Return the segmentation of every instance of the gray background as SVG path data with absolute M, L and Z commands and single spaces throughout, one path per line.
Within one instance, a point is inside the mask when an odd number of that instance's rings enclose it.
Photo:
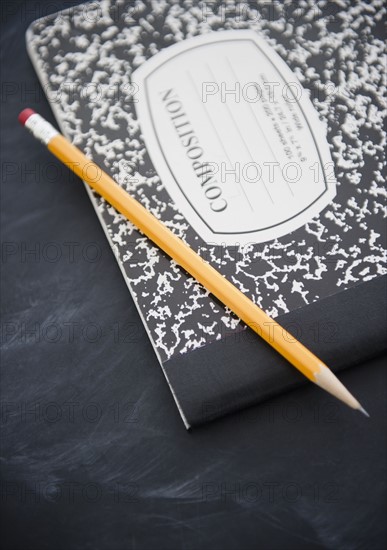
M 309 548 L 385 548 L 386 536 L 384 520 L 386 509 L 385 397 L 386 379 L 382 357 L 346 371 L 339 377 L 371 413 L 370 421 L 352 412 L 310 385 L 188 433 L 182 423 L 150 343 L 83 186 L 20 126 L 16 119 L 23 106 L 35 107 L 42 115 L 55 122 L 25 51 L 24 30 L 33 19 L 72 4 L 65 2 L 5 2 L 2 8 L 2 240 L 2 343 L 1 414 L 2 436 L 1 461 L 2 547 L 9 549 L 166 549 Z

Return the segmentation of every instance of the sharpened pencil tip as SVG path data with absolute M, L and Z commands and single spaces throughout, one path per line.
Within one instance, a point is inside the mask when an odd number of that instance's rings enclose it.
M 362 407 L 360 405 L 360 408 L 358 410 L 365 415 L 365 416 L 369 418 L 370 416 L 366 410 Z

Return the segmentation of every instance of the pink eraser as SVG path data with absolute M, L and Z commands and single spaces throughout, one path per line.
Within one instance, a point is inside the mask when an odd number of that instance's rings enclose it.
M 26 122 L 31 115 L 36 114 L 34 110 L 29 108 L 25 108 L 19 115 L 18 118 L 19 122 L 23 125 L 25 125 Z

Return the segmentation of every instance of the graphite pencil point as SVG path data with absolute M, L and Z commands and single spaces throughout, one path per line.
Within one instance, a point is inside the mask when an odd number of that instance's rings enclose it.
M 362 407 L 361 406 L 358 410 L 362 413 L 367 417 L 369 418 L 370 416 L 366 410 Z

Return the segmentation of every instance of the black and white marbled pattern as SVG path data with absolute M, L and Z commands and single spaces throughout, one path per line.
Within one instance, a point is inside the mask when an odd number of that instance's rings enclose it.
M 106 170 L 145 206 L 217 267 L 247 295 L 274 317 L 385 273 L 384 221 L 386 205 L 383 170 L 385 166 L 383 121 L 385 117 L 385 52 L 383 38 L 383 2 L 325 2 L 303 1 L 285 6 L 258 2 L 254 7 L 228 2 L 217 7 L 214 2 L 199 4 L 186 1 L 129 2 L 102 0 L 36 21 L 31 27 L 27 38 L 34 62 L 64 133 Z M 326 130 L 336 168 L 337 194 L 332 204 L 310 223 L 280 239 L 240 249 L 207 246 L 191 228 L 173 203 L 153 167 L 143 143 L 131 95 L 130 76 L 136 68 L 160 50 L 178 41 L 204 33 L 233 28 L 256 30 L 287 63 L 307 90 Z M 161 361 L 196 348 L 229 332 L 243 330 L 242 324 L 220 304 L 209 298 L 204 288 L 181 270 L 110 206 L 94 194 L 93 200 Z

